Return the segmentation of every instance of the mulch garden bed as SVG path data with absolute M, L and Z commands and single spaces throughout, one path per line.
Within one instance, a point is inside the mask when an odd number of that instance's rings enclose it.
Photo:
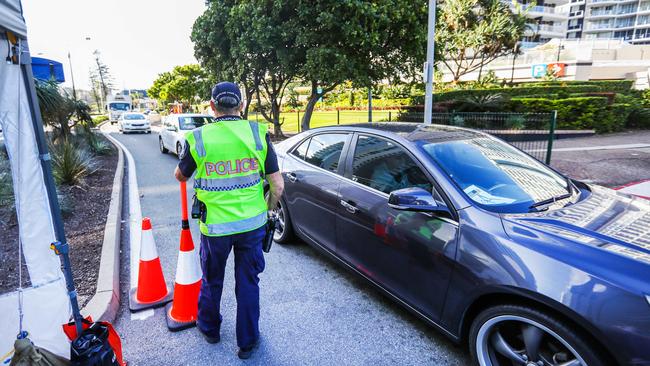
M 69 208 L 69 212 L 64 212 L 64 225 L 67 240 L 71 247 L 70 253 L 73 275 L 81 308 L 87 303 L 95 292 L 101 254 L 105 224 L 110 202 L 115 171 L 118 159 L 118 153 L 111 144 L 113 150 L 108 156 L 97 156 L 98 170 L 85 178 L 82 184 L 78 186 L 59 186 L 59 196 L 65 196 L 63 206 Z M 10 219 L 0 223 L 0 294 L 10 292 L 18 288 L 18 226 L 14 213 Z M 23 262 L 23 286 L 28 288 L 29 282 L 26 267 Z M 6 212 L 2 217 L 7 217 Z

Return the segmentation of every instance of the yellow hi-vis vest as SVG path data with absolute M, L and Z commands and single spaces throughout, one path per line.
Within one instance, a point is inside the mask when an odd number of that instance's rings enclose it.
M 207 211 L 204 221 L 200 220 L 200 231 L 205 236 L 225 236 L 254 230 L 266 224 L 267 218 L 267 206 L 264 196 L 263 187 L 264 165 L 268 148 L 266 142 L 267 125 L 243 120 L 217 122 L 205 125 L 186 134 L 186 139 L 189 144 L 189 150 L 197 166 L 194 179 L 194 189 L 199 200 L 205 204 Z

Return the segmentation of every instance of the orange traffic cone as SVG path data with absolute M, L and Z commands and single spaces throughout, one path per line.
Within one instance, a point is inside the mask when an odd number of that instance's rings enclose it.
M 163 274 L 161 265 L 153 235 L 150 218 L 146 217 L 142 219 L 142 237 L 141 242 L 138 281 L 138 286 L 130 291 L 129 302 L 129 309 L 133 312 L 155 307 L 161 306 L 172 300 L 173 293 L 167 287 Z
M 186 195 L 185 182 L 181 182 L 182 229 L 180 239 L 180 250 L 177 265 L 177 269 L 175 281 L 173 302 L 166 306 L 166 320 L 169 330 L 174 331 L 178 331 L 192 327 L 196 324 L 198 313 L 198 299 L 201 286 L 202 271 L 201 270 L 199 257 L 193 242 L 187 215 L 187 200 Z

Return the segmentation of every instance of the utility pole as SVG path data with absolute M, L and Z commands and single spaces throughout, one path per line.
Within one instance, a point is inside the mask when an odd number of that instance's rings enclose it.
M 424 80 L 426 84 L 425 97 L 425 107 L 424 124 L 431 124 L 432 115 L 433 91 L 434 57 L 434 48 L 435 24 L 436 0 L 429 0 L 428 27 L 427 50 L 426 54 L 427 58 L 424 67 Z
M 371 122 L 372 122 L 372 89 L 369 85 L 368 90 L 368 121 Z
M 71 81 L 72 81 L 73 97 L 76 101 L 77 99 L 76 91 L 73 73 L 71 59 L 71 55 L 69 51 L 68 53 L 69 65 L 70 69 Z

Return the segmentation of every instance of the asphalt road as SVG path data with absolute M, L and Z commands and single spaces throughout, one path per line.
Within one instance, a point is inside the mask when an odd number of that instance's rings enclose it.
M 128 229 L 123 224 L 122 283 L 122 303 L 115 325 L 122 338 L 124 354 L 130 365 L 230 365 L 241 364 L 262 365 L 469 365 L 466 349 L 454 346 L 443 336 L 382 295 L 361 279 L 350 273 L 306 244 L 275 245 L 266 257 L 266 270 L 261 275 L 261 343 L 253 357 L 245 362 L 236 357 L 234 280 L 232 255 L 229 259 L 222 301 L 223 320 L 220 344 L 208 345 L 194 328 L 176 333 L 169 332 L 166 327 L 163 309 L 135 314 L 129 312 L 126 300 L 129 287 L 128 248 Z M 166 280 L 173 283 L 177 257 L 180 226 L 180 204 L 178 185 L 171 174 L 178 160 L 175 156 L 160 154 L 157 143 L 158 136 L 155 132 L 149 135 L 131 135 L 111 134 L 129 149 L 135 158 L 143 216 L 151 217 L 156 242 Z M 198 244 L 198 228 L 192 223 L 193 237 Z M 128 215 L 128 207 L 124 207 L 124 215 Z

